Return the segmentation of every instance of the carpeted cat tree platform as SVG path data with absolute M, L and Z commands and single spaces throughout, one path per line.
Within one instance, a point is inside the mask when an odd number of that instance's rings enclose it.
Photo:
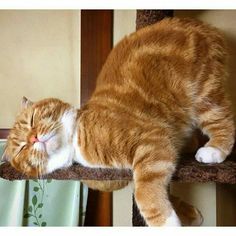
M 178 164 L 176 172 L 173 177 L 173 181 L 186 182 L 210 182 L 234 184 L 236 183 L 236 162 L 234 156 L 236 155 L 233 155 L 224 162 L 219 164 L 208 164 L 198 163 L 194 158 L 194 154 L 184 154 L 181 158 Z M 103 169 L 96 169 L 86 168 L 77 164 L 67 169 L 58 170 L 51 174 L 42 177 L 46 179 L 69 180 L 132 180 L 132 172 L 129 170 Z M 137 13 L 136 28 L 139 29 L 146 26 L 157 22 L 161 20 L 165 17 L 173 17 L 173 11 L 169 10 L 138 10 Z M 16 180 L 27 179 L 27 177 L 18 172 L 7 163 L 3 163 L 0 167 L 0 177 L 11 181 Z M 137 207 L 135 201 L 133 201 L 133 226 L 145 226 L 145 222 L 140 215 Z
M 196 161 L 193 155 L 189 154 L 184 154 L 181 158 L 178 164 L 177 169 L 173 177 L 173 181 L 184 182 L 212 182 L 223 183 L 236 184 L 236 166 L 235 155 L 228 157 L 227 160 L 222 163 L 218 164 L 208 164 L 200 163 Z M 46 175 L 41 178 L 45 179 L 72 180 L 132 180 L 132 171 L 127 169 L 120 170 L 116 169 L 95 169 L 84 167 L 78 164 L 74 164 L 71 168 L 58 170 L 50 174 Z M 0 177 L 11 181 L 18 180 L 29 179 L 21 173 L 16 171 L 9 163 L 3 163 L 0 167 Z

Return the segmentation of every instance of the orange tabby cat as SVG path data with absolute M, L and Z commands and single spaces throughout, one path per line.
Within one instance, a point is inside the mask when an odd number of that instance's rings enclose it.
M 227 53 L 224 39 L 216 29 L 193 19 L 165 19 L 158 23 L 142 29 L 123 39 L 111 52 L 98 77 L 96 89 L 88 103 L 79 111 L 68 104 L 56 99 L 46 99 L 32 104 L 25 99 L 24 103 L 25 107 L 20 114 L 8 138 L 6 151 L 6 155 L 13 166 L 28 175 L 39 176 L 59 168 L 70 166 L 74 162 L 78 162 L 85 166 L 92 167 L 102 167 L 131 168 L 133 172 L 136 201 L 142 215 L 149 226 L 179 226 L 180 222 L 168 198 L 167 187 L 175 168 L 179 152 L 185 140 L 197 126 L 210 138 L 208 143 L 197 151 L 196 158 L 199 162 L 210 163 L 221 163 L 231 151 L 234 141 L 234 123 L 229 101 L 224 93 L 224 82 L 227 74 L 225 67 Z

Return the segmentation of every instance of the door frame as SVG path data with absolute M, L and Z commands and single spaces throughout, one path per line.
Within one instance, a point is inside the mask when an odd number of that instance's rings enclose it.
M 85 104 L 88 100 L 94 90 L 96 83 L 96 79 L 107 57 L 113 46 L 113 10 L 81 10 L 81 106 Z M 112 193 L 102 192 L 97 191 L 89 189 L 87 207 L 85 221 L 85 226 L 112 226 Z

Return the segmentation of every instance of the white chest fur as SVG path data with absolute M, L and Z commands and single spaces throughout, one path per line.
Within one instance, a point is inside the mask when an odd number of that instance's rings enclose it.
M 78 135 L 77 131 L 76 131 L 73 138 L 73 145 L 75 152 L 74 159 L 73 157 L 74 162 L 76 162 L 86 167 L 99 167 L 101 166 L 96 166 L 91 164 L 87 161 L 85 159 L 81 153 L 80 148 L 78 144 Z
M 90 167 L 97 168 L 95 167 L 100 167 L 102 166 L 94 165 L 90 164 L 83 156 L 81 153 L 80 148 L 78 144 L 78 133 L 76 122 L 76 110 L 74 109 L 68 109 L 64 114 L 61 120 L 64 129 L 63 136 L 65 138 L 64 142 L 64 146 L 59 150 L 51 155 L 48 159 L 47 169 L 47 173 L 50 173 L 57 169 L 64 168 L 71 166 L 74 162 L 80 163 L 82 165 L 86 167 Z M 71 137 L 72 139 L 72 144 L 71 141 Z
M 90 166 L 86 161 L 85 161 L 80 152 L 77 140 L 78 140 L 78 138 L 76 126 L 76 117 L 77 113 L 76 109 L 70 108 L 64 113 L 61 119 L 62 127 L 63 125 L 63 147 L 62 147 L 58 150 L 50 155 L 48 159 L 47 168 L 47 173 L 50 173 L 57 169 L 64 168 L 71 166 L 73 162 L 77 162 L 85 166 L 91 167 Z M 72 144 L 71 141 L 71 137 L 72 139 Z
M 66 112 L 65 113 L 62 118 L 62 123 L 67 137 L 72 137 L 73 135 L 72 146 L 70 142 L 71 149 L 73 149 L 73 153 L 72 162 L 76 162 L 82 164 L 82 165 L 87 167 L 91 167 L 91 166 L 83 157 L 80 150 L 78 143 L 78 133 L 76 121 L 75 116 L 76 118 L 76 111 L 73 109 L 70 110 Z
M 64 147 L 59 151 L 50 156 L 48 160 L 47 169 L 47 173 L 50 173 L 57 169 L 64 168 L 71 166 L 73 162 L 74 151 L 73 147 L 69 146 Z

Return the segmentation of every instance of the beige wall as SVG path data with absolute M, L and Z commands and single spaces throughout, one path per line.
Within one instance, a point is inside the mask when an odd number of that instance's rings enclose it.
M 113 45 L 115 45 L 126 35 L 130 34 L 130 33 L 135 31 L 136 27 L 136 21 L 135 23 L 136 15 L 136 10 L 114 10 L 114 19 L 113 23 L 114 27 L 113 38 Z
M 26 96 L 33 100 L 37 100 L 49 97 L 56 97 L 78 106 L 80 94 L 80 78 L 79 74 L 80 68 L 80 11 L 54 11 L 48 10 L 44 11 L 32 10 L 29 11 L 15 10 L 6 11 L 1 9 L 0 14 L 0 106 L 1 110 L 0 115 L 0 128 L 11 127 L 16 115 L 20 108 L 21 97 Z

